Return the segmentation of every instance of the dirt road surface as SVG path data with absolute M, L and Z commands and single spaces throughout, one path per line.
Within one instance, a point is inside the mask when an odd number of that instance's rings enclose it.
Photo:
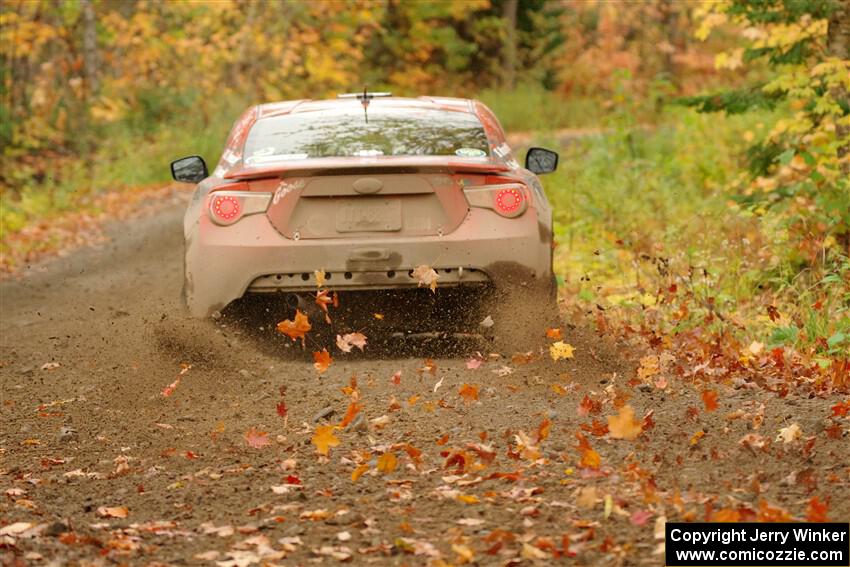
M 828 420 L 836 400 L 781 398 L 748 384 L 716 385 L 718 408 L 708 412 L 699 387 L 672 376 L 665 388 L 635 380 L 636 354 L 574 321 L 563 323 L 563 340 L 575 347 L 574 359 L 552 361 L 541 320 L 540 349 L 527 356 L 504 351 L 499 358 L 473 344 L 459 347 L 452 356 L 429 355 L 427 345 L 411 351 L 402 341 L 356 355 L 332 349 L 333 363 L 323 375 L 289 338 L 274 335 L 273 324 L 293 314 L 265 312 L 241 319 L 229 314 L 217 321 L 188 321 L 180 308 L 182 210 L 172 210 L 110 228 L 111 244 L 32 267 L 23 279 L 3 281 L 0 366 L 0 559 L 11 565 L 149 565 L 462 564 L 530 564 L 557 561 L 581 564 L 660 565 L 664 520 L 805 518 L 814 496 L 829 503 L 829 519 L 850 519 L 848 425 Z M 634 409 L 639 437 L 616 440 L 605 426 L 625 405 Z M 339 440 L 326 457 L 317 453 L 316 431 Z M 468 368 L 467 359 L 484 350 L 479 368 Z M 777 434 L 796 423 L 801 433 L 787 430 L 788 444 Z

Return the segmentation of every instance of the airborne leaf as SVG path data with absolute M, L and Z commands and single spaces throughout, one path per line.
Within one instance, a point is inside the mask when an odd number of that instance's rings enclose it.
M 642 431 L 642 422 L 634 418 L 634 411 L 630 405 L 626 404 L 619 409 L 618 415 L 607 417 L 610 436 L 616 439 L 621 439 L 632 440 L 638 437 Z
M 321 374 L 328 370 L 329 367 L 333 360 L 327 350 L 325 348 L 320 352 L 313 352 L 314 366 L 317 371 Z
M 324 455 L 328 455 L 331 448 L 340 445 L 340 440 L 333 434 L 336 427 L 333 425 L 317 426 L 311 441 L 316 447 L 319 454 Z
M 412 275 L 418 282 L 418 287 L 428 287 L 435 293 L 439 276 L 435 270 L 429 266 L 424 264 L 418 266 L 413 270 Z
M 288 336 L 294 341 L 300 338 L 303 346 L 305 343 L 305 339 L 306 333 L 310 331 L 312 328 L 306 315 L 296 308 L 296 314 L 294 320 L 287 319 L 278 323 L 277 328 L 278 331 Z

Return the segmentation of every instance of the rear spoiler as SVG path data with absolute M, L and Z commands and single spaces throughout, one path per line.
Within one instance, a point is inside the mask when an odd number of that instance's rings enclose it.
M 479 173 L 500 173 L 512 170 L 505 162 L 494 158 L 481 158 L 461 159 L 439 156 L 406 157 L 354 158 L 320 158 L 283 161 L 276 163 L 253 167 L 245 167 L 229 171 L 224 175 L 224 179 L 246 180 L 285 176 L 295 174 L 306 176 L 315 175 L 339 175 L 365 173 Z

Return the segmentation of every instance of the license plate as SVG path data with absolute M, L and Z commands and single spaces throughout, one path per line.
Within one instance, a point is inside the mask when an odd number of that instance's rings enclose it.
M 342 203 L 337 210 L 336 219 L 336 230 L 341 233 L 354 232 L 389 231 L 399 231 L 402 227 L 401 203 L 399 199 L 391 198 L 374 198 L 360 197 Z

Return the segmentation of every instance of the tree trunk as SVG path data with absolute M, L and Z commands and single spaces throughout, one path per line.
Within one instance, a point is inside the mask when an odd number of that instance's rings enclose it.
M 518 0 L 505 0 L 503 7 L 503 16 L 506 33 L 506 40 L 503 50 L 503 87 L 509 90 L 513 90 L 515 86 L 516 71 L 517 63 L 517 45 L 516 34 L 517 18 Z
M 827 48 L 830 55 L 846 61 L 850 59 L 850 3 L 843 1 L 835 3 L 835 8 L 830 16 L 827 39 Z M 842 172 L 850 175 L 850 160 L 846 159 L 850 151 L 850 126 L 840 124 L 836 129 L 836 134 L 839 140 L 847 140 L 838 149 L 838 157 L 845 160 L 841 165 Z M 850 101 L 847 90 L 842 84 L 832 89 L 832 95 L 839 101 L 843 100 L 846 106 Z
M 83 24 L 83 59 L 85 78 L 85 86 L 83 102 L 87 118 L 85 128 L 82 134 L 83 143 L 82 148 L 83 158 L 88 180 L 88 192 L 94 192 L 95 162 L 95 153 L 96 147 L 94 133 L 92 129 L 91 108 L 98 90 L 97 47 L 97 22 L 92 0 L 81 0 Z
M 86 91 L 89 98 L 97 92 L 98 88 L 97 49 L 97 40 L 96 17 L 93 5 L 91 0 L 81 0 L 82 13 L 83 17 L 83 52 L 86 80 L 87 85 Z

